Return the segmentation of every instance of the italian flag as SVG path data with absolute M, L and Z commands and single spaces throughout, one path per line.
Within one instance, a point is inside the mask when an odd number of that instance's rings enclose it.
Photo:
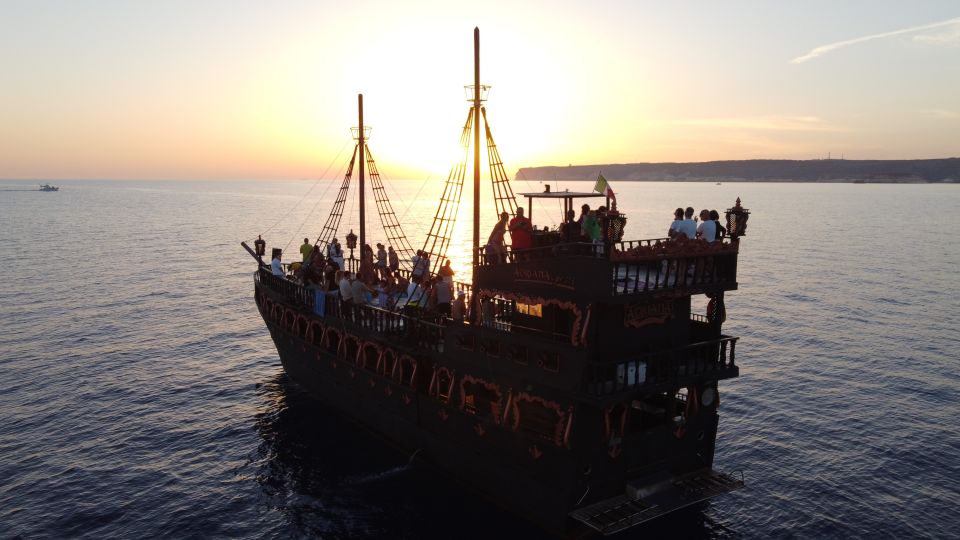
M 594 187 L 594 191 L 603 194 L 611 199 L 616 200 L 615 194 L 614 193 L 608 182 L 602 174 L 600 173 Z

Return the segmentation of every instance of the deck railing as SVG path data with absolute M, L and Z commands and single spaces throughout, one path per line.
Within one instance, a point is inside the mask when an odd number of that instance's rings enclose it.
M 341 302 L 338 294 L 326 293 L 305 287 L 298 283 L 271 274 L 269 270 L 261 268 L 255 278 L 258 282 L 295 306 L 316 314 L 316 293 L 326 294 L 323 309 L 323 316 L 341 320 L 363 329 L 378 333 L 407 344 L 432 350 L 442 350 L 444 339 L 444 325 L 439 323 L 405 313 L 395 312 L 368 305 L 354 305 Z
M 738 250 L 738 244 L 729 240 L 707 243 L 701 240 L 679 241 L 661 238 L 624 241 L 607 244 L 580 243 L 562 243 L 520 250 L 507 246 L 500 253 L 486 252 L 485 248 L 479 248 L 478 259 L 483 266 L 549 259 L 555 257 L 578 257 L 608 261 L 610 265 L 611 275 L 610 293 L 615 296 L 680 289 L 698 291 L 735 284 Z
M 593 258 L 604 258 L 605 245 L 581 242 L 575 243 L 562 243 L 525 249 L 515 250 L 511 245 L 503 246 L 503 253 L 488 253 L 484 247 L 478 248 L 478 259 L 483 266 L 506 263 L 514 263 L 528 260 L 543 259 L 558 256 L 573 256 Z
M 293 303 L 306 308 L 312 312 L 315 307 L 315 300 L 314 291 L 288 279 L 273 275 L 269 269 L 261 267 L 257 273 L 256 279 L 263 285 L 282 296 L 289 301 Z
M 723 243 L 706 244 L 701 242 L 688 242 L 684 245 L 668 244 L 665 249 L 662 244 L 643 244 L 614 252 L 611 258 L 613 280 L 611 290 L 613 295 L 633 294 L 671 289 L 703 289 L 736 283 L 737 250 L 735 244 Z M 620 243 L 634 244 L 637 241 Z
M 711 375 L 720 378 L 731 373 L 736 369 L 735 358 L 735 348 L 738 337 L 722 337 L 722 338 L 693 344 L 680 348 L 643 354 L 629 361 L 617 361 L 598 363 L 588 366 L 585 389 L 587 393 L 598 396 L 614 394 L 643 387 L 667 384 L 680 384 L 685 377 Z

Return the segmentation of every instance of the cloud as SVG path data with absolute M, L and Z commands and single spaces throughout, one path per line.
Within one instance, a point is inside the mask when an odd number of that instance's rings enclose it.
M 811 116 L 799 116 L 767 115 L 762 116 L 723 118 L 711 118 L 679 120 L 674 123 L 681 125 L 765 131 L 804 131 L 831 132 L 844 131 L 843 129 L 828 123 L 817 117 Z
M 945 31 L 931 34 L 918 35 L 913 37 L 913 41 L 934 45 L 960 45 L 960 23 L 954 27 Z
M 802 63 L 832 51 L 852 45 L 869 41 L 905 34 L 909 34 L 940 27 L 956 25 L 960 26 L 960 17 L 919 26 L 911 27 L 898 30 L 870 35 L 820 46 L 813 49 L 806 54 L 793 59 L 790 63 Z
M 951 120 L 960 119 L 960 112 L 950 110 L 942 109 L 922 109 L 920 112 L 926 116 L 933 118 L 942 119 L 946 119 Z

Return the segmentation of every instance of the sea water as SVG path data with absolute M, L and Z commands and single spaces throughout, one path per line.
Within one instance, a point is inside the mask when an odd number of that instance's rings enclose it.
M 59 193 L 0 192 L 0 381 L 0 537 L 173 538 L 196 537 L 454 538 L 539 537 L 539 531 L 471 494 L 298 391 L 284 376 L 274 346 L 252 300 L 254 262 L 238 244 L 259 234 L 294 257 L 303 237 L 317 238 L 340 181 L 315 182 L 62 182 Z M 628 532 L 627 537 L 851 538 L 952 537 L 960 536 L 960 367 L 959 186 L 756 183 L 613 183 L 621 210 L 629 215 L 627 238 L 663 237 L 676 206 L 725 210 L 739 197 L 752 213 L 740 253 L 737 291 L 726 293 L 726 333 L 742 337 L 736 351 L 741 378 L 720 382 L 720 421 L 715 466 L 724 471 L 742 471 L 748 487 Z M 441 183 L 392 181 L 387 188 L 413 247 L 421 247 L 442 189 Z M 464 207 L 451 255 L 457 279 L 469 280 L 470 211 Z M 538 226 L 559 224 L 560 209 L 533 202 L 533 221 Z M 356 204 L 350 202 L 338 233 L 341 243 L 350 228 L 359 233 Z M 386 240 L 371 209 L 369 243 Z M 515 191 L 542 191 L 540 183 L 514 182 Z M 492 226 L 495 210 L 485 209 L 482 240 Z M 551 189 L 590 190 L 591 183 L 570 183 Z M 707 299 L 696 297 L 693 312 L 704 314 Z M 33 187 L 25 183 L 3 182 L 0 188 Z

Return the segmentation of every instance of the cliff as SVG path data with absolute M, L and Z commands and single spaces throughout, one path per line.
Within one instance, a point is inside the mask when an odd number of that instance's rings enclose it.
M 840 182 L 907 183 L 941 182 L 960 183 L 960 158 L 915 160 L 856 160 L 834 159 L 810 160 L 746 160 L 679 163 L 649 163 L 529 167 L 519 169 L 515 177 L 530 180 L 595 180 L 599 171 L 610 181 L 746 181 L 769 182 Z

